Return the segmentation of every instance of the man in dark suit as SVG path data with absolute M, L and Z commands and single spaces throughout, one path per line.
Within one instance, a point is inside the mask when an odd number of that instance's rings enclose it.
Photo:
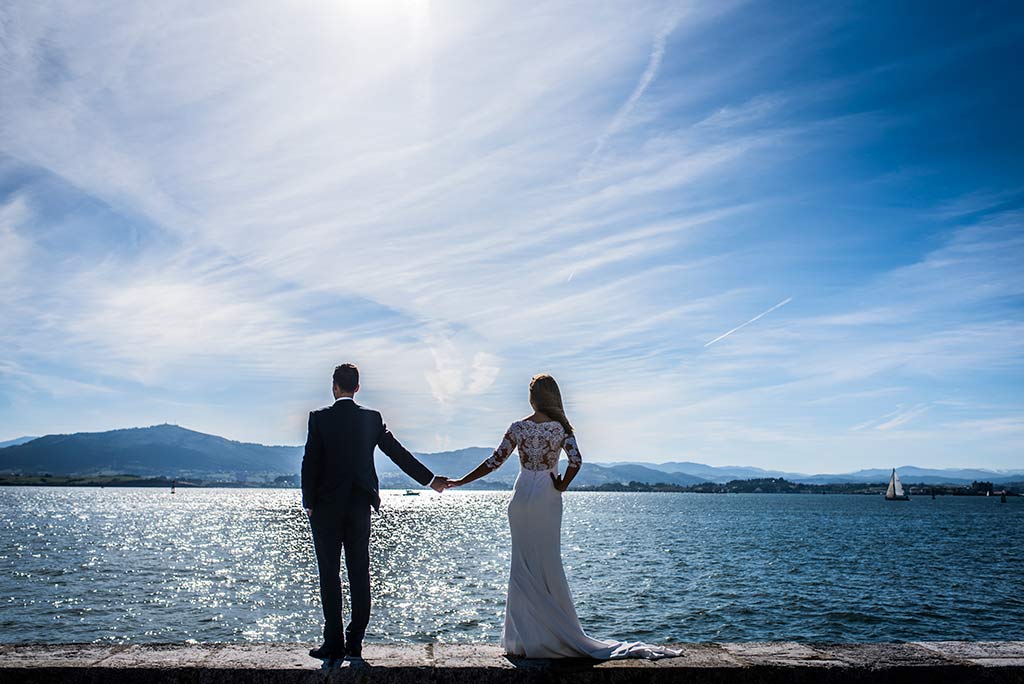
M 320 580 L 320 590 L 325 621 L 323 646 L 310 651 L 311 656 L 321 658 L 361 657 L 361 648 L 370 613 L 369 539 L 371 507 L 379 511 L 380 501 L 378 479 L 374 465 L 374 451 L 377 446 L 407 474 L 418 482 L 441 492 L 447 486 L 447 478 L 435 476 L 398 442 L 384 424 L 380 413 L 356 404 L 353 397 L 359 389 L 359 371 L 353 364 L 343 364 L 335 369 L 333 377 L 334 405 L 310 413 L 307 440 L 301 468 L 302 504 L 310 521 Z M 343 548 L 351 593 L 351 620 L 343 635 L 340 559 Z

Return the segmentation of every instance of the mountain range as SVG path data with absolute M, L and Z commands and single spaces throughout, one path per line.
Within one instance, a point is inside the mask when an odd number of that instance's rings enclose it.
M 22 444 L 33 440 L 39 438 L 35 436 L 23 436 L 15 439 L 4 441 L 0 441 L 0 448 Z
M 129 474 L 149 476 L 190 477 L 240 480 L 264 478 L 273 475 L 297 473 L 302 451 L 300 447 L 266 445 L 239 442 L 190 430 L 174 425 L 164 424 L 150 427 L 121 429 L 104 432 L 44 436 L 0 449 L 0 472 L 15 473 L 49 473 L 55 475 L 98 475 Z
M 0 443 L 0 473 L 71 475 L 102 475 L 123 474 L 240 482 L 265 482 L 281 475 L 298 474 L 304 449 L 300 446 L 273 446 L 235 441 L 167 424 L 148 427 L 121 429 L 104 432 L 22 438 Z M 661 463 L 621 462 L 587 463 L 577 478 L 577 484 L 590 485 L 619 482 L 665 483 L 682 485 L 758 478 L 779 477 L 795 482 L 821 484 L 886 482 L 890 473 L 890 468 L 867 469 L 841 474 L 806 474 L 769 470 L 746 466 L 714 466 L 686 461 Z M 997 483 L 1024 480 L 1024 471 L 996 471 L 981 469 L 931 469 L 907 465 L 896 467 L 903 482 L 930 484 L 967 484 L 975 480 Z M 471 447 L 452 451 L 416 454 L 432 471 L 455 477 L 468 472 L 491 454 L 490 448 Z M 382 486 L 404 488 L 415 485 L 388 459 L 378 452 L 375 458 Z M 512 484 L 518 469 L 508 463 L 484 480 L 498 487 Z

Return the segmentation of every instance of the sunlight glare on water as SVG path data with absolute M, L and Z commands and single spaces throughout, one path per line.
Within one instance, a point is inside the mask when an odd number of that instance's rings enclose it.
M 872 496 L 628 494 L 570 492 L 566 495 L 562 553 L 581 621 L 592 636 L 656 641 L 761 640 L 885 641 L 919 639 L 1023 639 L 1024 577 L 1018 550 L 1024 547 L 1024 500 L 1003 503 L 981 497 L 943 497 L 894 505 Z M 309 528 L 296 490 L 222 489 L 80 488 L 2 487 L 0 505 L 5 512 L 0 533 L 0 641 L 13 642 L 129 641 L 138 642 L 317 642 L 321 627 L 318 586 Z M 511 492 L 454 491 L 446 494 L 385 492 L 381 514 L 373 517 L 371 573 L 374 605 L 367 642 L 497 642 L 501 632 L 509 559 L 509 538 L 505 511 Z

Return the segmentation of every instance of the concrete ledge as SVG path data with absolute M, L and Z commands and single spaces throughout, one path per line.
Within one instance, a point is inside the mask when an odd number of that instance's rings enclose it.
M 41 684 L 187 682 L 195 684 L 333 682 L 432 682 L 443 683 L 482 682 L 745 682 L 906 682 L 921 683 L 970 682 L 1024 684 L 1024 641 L 1008 642 L 927 642 L 888 644 L 803 644 L 790 642 L 681 644 L 684 657 L 656 661 L 634 660 L 604 661 L 508 659 L 497 646 L 433 645 L 365 646 L 363 663 L 323 663 L 306 655 L 308 647 L 292 644 L 110 645 L 86 644 L 0 644 L 0 682 Z

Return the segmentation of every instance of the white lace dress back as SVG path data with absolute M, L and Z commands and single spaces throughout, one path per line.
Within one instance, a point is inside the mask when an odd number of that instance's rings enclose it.
M 575 436 L 566 433 L 562 425 L 556 421 L 537 422 L 528 420 L 514 422 L 507 430 L 501 443 L 486 462 L 491 469 L 495 469 L 503 464 L 514 450 L 518 450 L 521 468 L 533 471 L 548 471 L 557 468 L 560 453 L 564 450 L 571 465 L 580 466 L 581 459 Z
M 588 657 L 601 659 L 622 658 L 659 658 L 681 655 L 676 651 L 644 643 L 594 639 L 587 635 L 579 622 L 561 560 L 560 535 L 562 512 L 562 493 L 554 486 L 552 475 L 557 472 L 560 453 L 564 451 L 571 465 L 579 466 L 582 461 L 575 436 L 567 433 L 561 424 L 555 421 L 541 422 L 523 420 L 513 423 L 507 430 L 501 443 L 486 462 L 492 470 L 502 465 L 514 450 L 518 450 L 521 467 L 508 508 L 512 544 L 510 573 L 502 640 L 506 652 L 533 658 Z

